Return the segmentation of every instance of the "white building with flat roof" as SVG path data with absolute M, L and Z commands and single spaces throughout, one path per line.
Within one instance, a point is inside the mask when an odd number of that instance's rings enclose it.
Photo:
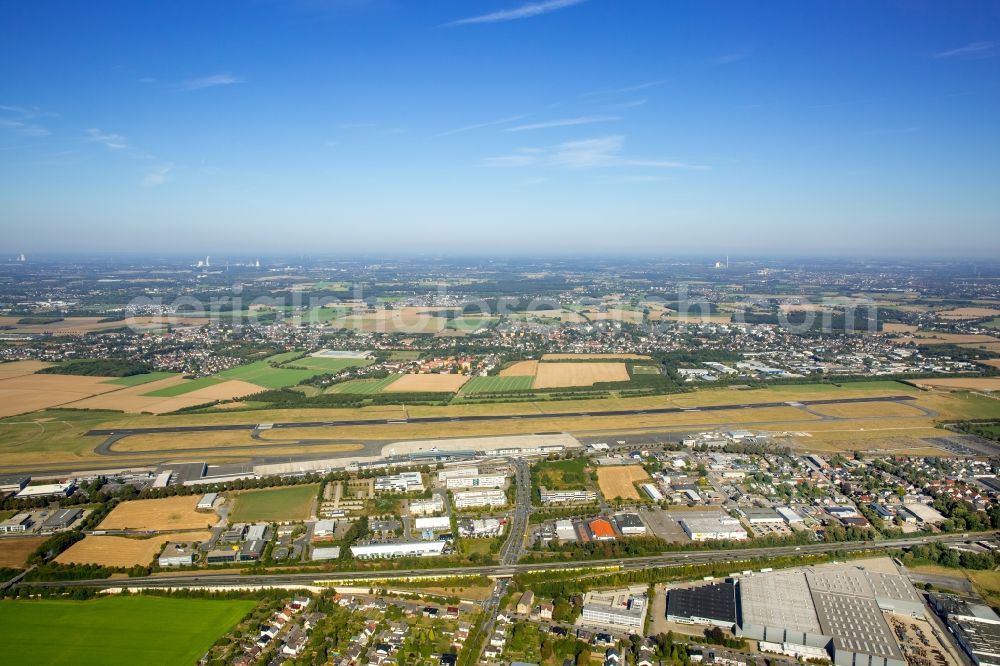
M 479 475 L 479 471 L 478 467 L 472 466 L 468 466 L 464 467 L 460 467 L 448 468 L 438 471 L 438 482 L 445 482 L 451 479 L 456 478 L 477 476 Z
M 473 490 L 456 492 L 452 495 L 454 507 L 457 509 L 474 508 L 492 506 L 503 506 L 507 504 L 507 498 L 504 491 L 495 489 L 486 489 L 484 490 Z
M 506 484 L 506 475 L 496 474 L 494 475 L 485 475 L 467 476 L 451 477 L 446 480 L 446 486 L 448 489 L 469 488 L 484 487 L 501 488 Z
M 446 542 L 442 541 L 420 541 L 418 542 L 378 543 L 355 545 L 350 546 L 352 555 L 359 559 L 369 559 L 437 556 L 442 555 Z
M 440 495 L 433 495 L 430 499 L 410 500 L 408 503 L 408 509 L 410 514 L 415 516 L 426 515 L 430 515 L 443 512 L 445 509 L 443 497 Z
M 449 529 L 451 524 L 449 516 L 442 516 L 438 517 L 419 517 L 414 520 L 414 529 L 421 530 Z
M 739 520 L 726 514 L 718 513 L 711 513 L 687 515 L 678 522 L 692 541 L 725 540 L 748 540 L 748 534 L 741 524 Z
M 72 494 L 76 486 L 75 481 L 69 481 L 65 483 L 61 483 L 27 486 L 17 493 L 15 497 L 22 498 L 55 497 L 65 497 Z
M 586 489 L 560 490 L 550 490 L 544 487 L 540 487 L 540 499 L 543 504 L 558 504 L 587 503 L 597 501 L 597 495 L 595 491 Z
M 621 590 L 599 591 L 593 591 L 586 593 L 583 602 L 583 608 L 581 622 L 588 625 L 602 627 L 626 628 L 631 631 L 642 631 L 646 614 L 648 608 L 645 588 L 630 588 Z
M 402 472 L 398 474 L 388 476 L 376 477 L 374 485 L 375 492 L 422 492 L 424 489 L 421 472 Z

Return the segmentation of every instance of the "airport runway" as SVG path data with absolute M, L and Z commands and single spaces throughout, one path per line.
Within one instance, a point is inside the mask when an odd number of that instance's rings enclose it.
M 797 547 L 790 546 L 669 552 L 658 555 L 632 558 L 570 562 L 565 561 L 464 567 L 449 567 L 336 573 L 318 571 L 309 573 L 273 574 L 214 573 L 209 571 L 129 578 L 17 583 L 21 586 L 63 587 L 85 587 L 98 589 L 129 588 L 176 588 L 259 587 L 291 585 L 344 584 L 359 581 L 386 580 L 419 576 L 464 576 L 481 575 L 503 579 L 519 573 L 594 569 L 611 567 L 628 570 L 722 562 L 729 562 L 734 573 L 746 568 L 751 561 L 777 557 L 811 554 L 894 549 L 930 542 L 956 543 L 995 538 L 998 533 L 992 531 L 957 535 L 938 535 L 878 541 L 810 544 Z
M 744 403 L 690 407 L 675 407 L 640 409 L 579 412 L 534 413 L 503 415 L 482 415 L 414 417 L 403 419 L 363 419 L 332 421 L 283 422 L 267 424 L 222 424 L 114 429 L 96 429 L 85 432 L 86 436 L 114 437 L 116 441 L 129 436 L 144 434 L 188 433 L 231 431 L 256 431 L 262 428 L 277 430 L 288 428 L 317 428 L 386 425 L 403 425 L 457 422 L 465 423 L 476 422 L 578 418 L 605 418 L 612 417 L 729 411 L 743 409 L 762 409 L 780 407 L 806 407 L 841 404 L 915 401 L 916 397 L 907 395 L 888 396 L 752 403 Z

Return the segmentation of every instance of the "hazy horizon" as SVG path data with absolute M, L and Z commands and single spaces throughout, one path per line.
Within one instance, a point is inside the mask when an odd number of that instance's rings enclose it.
M 0 53 L 8 64 L 0 78 L 0 214 L 5 254 L 134 254 L 247 256 L 602 256 L 990 258 L 1000 253 L 1000 6 L 988 2 L 827 5 L 794 3 L 673 5 L 655 1 L 559 0 L 416 3 L 390 0 L 263 0 L 251 3 L 18 3 L 5 6 Z

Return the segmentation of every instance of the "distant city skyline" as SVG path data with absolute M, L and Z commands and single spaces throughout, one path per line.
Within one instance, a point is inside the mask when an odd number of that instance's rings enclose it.
M 0 251 L 11 257 L 52 253 L 188 253 L 197 258 L 366 253 L 460 256 L 572 255 L 781 256 L 792 255 L 994 257 L 1000 250 L 1000 9 L 996 3 L 743 4 L 714 2 L 672 5 L 654 0 L 501 0 L 423 3 L 387 0 L 262 0 L 251 3 L 7 3 L 0 26 L 0 53 L 7 65 L 0 77 Z

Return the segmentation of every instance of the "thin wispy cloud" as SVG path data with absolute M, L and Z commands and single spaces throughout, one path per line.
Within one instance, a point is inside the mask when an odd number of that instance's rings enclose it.
M 194 91 L 243 83 L 243 79 L 226 73 L 221 73 L 202 77 L 189 79 L 182 81 L 176 85 L 176 88 L 183 91 Z
M 633 100 L 608 105 L 606 108 L 615 109 L 623 109 L 634 108 L 642 106 L 648 102 L 648 98 L 643 98 L 639 99 Z
M 92 142 L 99 143 L 110 149 L 117 150 L 124 149 L 129 146 L 125 137 L 119 134 L 111 133 L 106 133 L 96 128 L 86 129 L 86 133 Z
M 941 59 L 952 58 L 977 59 L 994 57 L 997 52 L 997 43 L 990 41 L 979 41 L 970 43 L 960 47 L 936 53 L 933 57 Z
M 674 160 L 641 158 L 623 154 L 625 138 L 619 134 L 609 136 L 564 142 L 553 146 L 537 148 L 522 148 L 508 154 L 483 159 L 483 166 L 502 167 L 550 166 L 571 169 L 581 169 L 615 167 L 639 167 L 663 169 L 708 169 L 706 166 L 690 164 Z
M 454 27 L 466 25 L 496 23 L 530 18 L 542 15 L 583 3 L 586 0 L 546 0 L 541 2 L 525 4 L 518 7 L 461 19 L 447 23 L 442 27 Z
M 166 164 L 158 167 L 145 175 L 141 182 L 143 187 L 154 187 L 162 185 L 169 180 L 169 174 L 173 167 L 173 164 Z
M 638 84 L 617 88 L 596 90 L 585 93 L 581 96 L 586 97 L 622 94 L 636 92 L 652 88 L 659 87 L 667 82 L 664 80 L 653 80 Z
M 503 125 L 521 120 L 527 117 L 527 114 L 518 114 L 520 115 L 510 116 L 493 120 L 461 126 L 433 135 L 434 138 L 445 137 L 485 128 Z
M 620 120 L 619 116 L 595 116 L 597 115 L 560 119 L 520 125 L 504 129 L 503 132 L 517 132 L 544 129 L 563 127 L 584 125 L 605 122 L 611 122 Z
M 58 114 L 42 111 L 36 107 L 31 108 L 11 105 L 0 105 L 0 127 L 28 137 L 39 137 L 51 135 L 50 130 L 34 120 L 44 117 L 54 117 Z

